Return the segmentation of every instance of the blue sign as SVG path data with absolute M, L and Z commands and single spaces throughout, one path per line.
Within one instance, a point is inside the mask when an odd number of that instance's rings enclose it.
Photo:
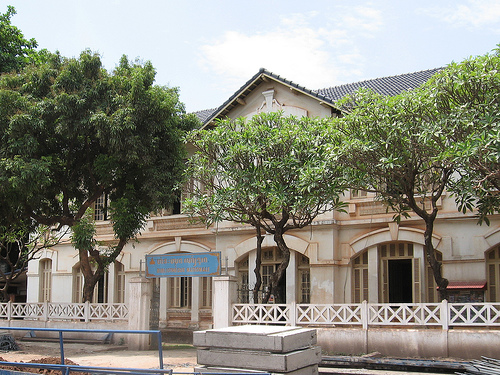
M 198 277 L 207 276 L 219 276 L 221 271 L 220 262 L 220 252 L 211 252 L 209 253 L 184 253 L 153 255 L 146 255 L 146 277 L 150 278 L 167 277 L 175 277 L 194 276 Z

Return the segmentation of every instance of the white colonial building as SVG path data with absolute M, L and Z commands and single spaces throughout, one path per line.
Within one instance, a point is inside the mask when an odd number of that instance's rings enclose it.
M 317 218 L 311 226 L 287 233 L 286 241 L 293 253 L 282 286 L 283 302 L 322 304 L 363 302 L 437 302 L 436 288 L 424 255 L 423 222 L 414 215 L 398 224 L 392 221 L 392 214 L 370 194 L 357 191 L 346 191 L 344 196 L 348 209 L 346 213 L 330 212 Z M 202 224 L 192 225 L 177 206 L 150 218 L 136 243 L 130 242 L 98 285 L 95 295 L 96 302 L 127 303 L 129 280 L 145 273 L 144 259 L 146 255 L 184 253 L 221 252 L 222 272 L 237 278 L 238 302 L 249 302 L 252 298 L 248 291 L 253 287 L 256 242 L 254 229 L 229 222 L 207 229 Z M 478 226 L 473 214 L 459 214 L 453 199 L 444 194 L 440 202 L 440 211 L 435 225 L 434 243 L 443 266 L 443 275 L 450 280 L 451 301 L 500 301 L 500 216 L 491 217 L 491 226 Z M 245 117 L 264 111 L 282 111 L 286 114 L 315 117 L 327 117 L 341 115 L 335 101 L 361 87 L 368 87 L 382 94 L 391 95 L 414 88 L 428 80 L 437 70 L 424 71 L 317 90 L 309 90 L 265 70 L 261 70 L 218 108 L 197 113 L 206 128 L 212 126 L 215 119 Z M 212 323 L 212 279 L 208 277 L 175 277 L 154 279 L 159 303 L 160 327 L 189 328 L 193 329 L 210 327 Z M 45 251 L 39 260 L 29 262 L 27 302 L 81 302 L 82 279 L 77 252 L 68 241 Z M 262 270 L 264 283 L 280 262 L 281 257 L 269 235 L 264 239 Z M 106 202 L 98 202 L 96 213 L 99 241 L 113 240 L 111 225 L 99 210 Z

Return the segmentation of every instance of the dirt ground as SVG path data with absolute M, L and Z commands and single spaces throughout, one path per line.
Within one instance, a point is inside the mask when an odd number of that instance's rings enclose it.
M 144 351 L 133 351 L 127 350 L 126 346 L 93 344 L 69 343 L 64 343 L 64 356 L 75 363 L 82 366 L 116 367 L 121 368 L 159 368 L 158 350 Z M 44 358 L 53 357 L 60 358 L 60 350 L 59 343 L 55 342 L 39 342 L 17 341 L 20 351 L 0 351 L 0 355 L 5 361 L 16 362 L 27 362 Z M 164 368 L 168 369 L 172 369 L 176 372 L 193 372 L 196 365 L 196 349 L 186 345 L 170 345 L 163 349 L 163 356 Z

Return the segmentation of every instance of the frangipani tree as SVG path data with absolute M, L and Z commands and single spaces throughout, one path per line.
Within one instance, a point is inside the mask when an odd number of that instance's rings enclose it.
M 276 295 L 278 285 L 289 263 L 290 251 L 284 238 L 285 232 L 306 227 L 320 214 L 344 206 L 339 198 L 346 186 L 341 169 L 332 157 L 337 140 L 328 119 L 287 117 L 280 113 L 262 113 L 250 119 L 220 120 L 213 129 L 205 129 L 192 132 L 187 140 L 195 146 L 195 153 L 189 160 L 186 176 L 193 181 L 191 197 L 184 202 L 185 211 L 204 222 L 207 226 L 225 220 L 251 225 L 256 228 L 259 252 L 263 232 L 271 234 L 282 256 L 282 260 L 271 278 L 269 289 L 262 299 L 267 302 L 271 294 Z M 259 259 L 258 253 L 256 268 L 257 284 L 254 290 L 254 301 L 260 286 Z
M 409 213 L 414 211 L 425 223 L 424 246 L 426 256 L 442 298 L 446 298 L 447 279 L 442 276 L 441 263 L 437 260 L 432 239 L 434 224 L 439 211 L 439 202 L 454 170 L 454 164 L 440 157 L 446 146 L 440 137 L 436 137 L 428 130 L 440 120 L 427 89 L 419 89 L 392 97 L 385 97 L 368 90 L 359 91 L 347 98 L 341 103 L 350 113 L 334 122 L 343 134 L 341 163 L 350 174 L 351 187 L 376 193 L 378 198 L 387 204 L 395 213 L 394 219 L 399 222 L 403 217 L 409 217 Z
M 500 210 L 500 51 L 497 47 L 492 53 L 467 59 L 459 63 L 453 63 L 434 77 L 428 84 L 432 89 L 432 97 L 441 120 L 432 131 L 435 135 L 447 140 L 447 148 L 443 154 L 443 159 L 452 160 L 457 166 L 457 173 L 453 180 L 452 188 L 462 211 L 476 209 L 479 221 L 489 223 L 488 216 Z

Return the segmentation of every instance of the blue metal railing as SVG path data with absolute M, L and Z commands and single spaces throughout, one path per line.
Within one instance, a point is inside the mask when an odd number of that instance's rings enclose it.
M 71 372 L 82 372 L 96 374 L 125 374 L 130 375 L 153 374 L 163 374 L 172 375 L 173 371 L 170 369 L 154 369 L 132 368 L 101 367 L 85 366 L 76 365 L 56 364 L 29 363 L 17 362 L 8 362 L 0 361 L 1 366 L 12 366 L 16 368 L 20 367 L 37 368 L 48 370 L 59 370 L 63 375 L 67 375 Z M 14 374 L 17 372 L 11 372 Z
M 66 368 L 71 367 L 72 371 L 77 371 L 71 366 L 65 365 L 64 350 L 64 342 L 63 333 L 103 333 L 112 334 L 116 333 L 129 334 L 142 334 L 157 335 L 158 347 L 159 369 L 163 370 L 163 355 L 161 331 L 157 330 L 104 330 L 100 329 L 96 330 L 88 329 L 68 329 L 46 328 L 13 327 L 0 327 L 0 330 L 5 331 L 28 331 L 58 332 L 59 334 L 60 355 L 61 361 L 61 365 L 56 365 Z M 9 363 L 0 361 L 3 365 L 7 365 Z M 167 372 L 171 370 L 161 371 L 162 372 Z M 131 371 L 136 369 L 127 369 Z M 46 365 L 49 366 L 57 366 L 55 365 Z M 45 364 L 43 367 L 46 368 Z M 78 366 L 79 368 L 83 367 Z

